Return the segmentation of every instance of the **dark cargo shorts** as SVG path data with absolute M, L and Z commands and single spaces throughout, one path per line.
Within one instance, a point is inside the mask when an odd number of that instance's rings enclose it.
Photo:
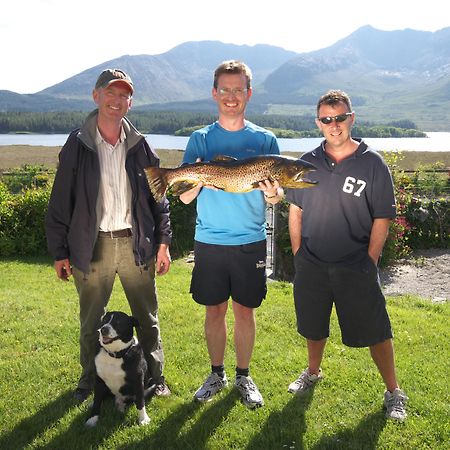
M 196 241 L 194 246 L 195 260 L 191 283 L 190 291 L 195 301 L 200 304 L 209 306 L 216 305 L 228 300 L 230 296 L 236 302 L 246 307 L 255 308 L 259 307 L 266 295 L 267 288 L 266 283 L 266 240 L 242 245 L 218 245 L 201 243 Z
M 342 342 L 349 347 L 364 347 L 371 346 L 384 341 L 392 337 L 391 325 L 387 311 L 385 299 L 380 286 L 377 268 L 369 256 L 363 260 L 350 266 L 317 264 L 305 259 L 299 251 L 294 258 L 296 273 L 294 281 L 294 298 L 297 320 L 297 328 L 299 333 L 307 339 L 320 340 L 328 337 L 331 311 L 334 302 L 341 331 Z

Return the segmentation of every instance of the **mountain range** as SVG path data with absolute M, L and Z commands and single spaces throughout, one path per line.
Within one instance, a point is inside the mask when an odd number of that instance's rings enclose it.
M 382 31 L 366 25 L 329 47 L 311 52 L 299 53 L 268 45 L 236 45 L 213 41 L 186 42 L 160 55 L 126 55 L 100 64 L 34 94 L 18 94 L 10 91 L 0 90 L 0 111 L 50 111 L 89 110 L 93 108 L 91 96 L 92 88 L 99 73 L 106 68 L 120 68 L 129 73 L 135 84 L 133 110 L 159 110 L 214 111 L 215 106 L 211 99 L 211 91 L 213 71 L 221 61 L 228 59 L 241 59 L 252 68 L 254 93 L 248 112 L 276 114 L 314 114 L 318 97 L 331 88 L 342 89 L 349 93 L 358 116 L 367 122 L 386 123 L 396 120 L 410 119 L 425 131 L 450 131 L 450 27 L 434 32 L 412 30 Z

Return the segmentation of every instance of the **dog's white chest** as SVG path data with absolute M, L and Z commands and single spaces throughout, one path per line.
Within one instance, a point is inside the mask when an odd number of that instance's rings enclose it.
M 110 356 L 107 352 L 102 349 L 99 353 L 95 358 L 95 363 L 98 376 L 103 380 L 110 390 L 115 396 L 121 396 L 119 390 L 125 383 L 125 373 L 121 366 L 123 362 L 123 358 L 115 358 Z

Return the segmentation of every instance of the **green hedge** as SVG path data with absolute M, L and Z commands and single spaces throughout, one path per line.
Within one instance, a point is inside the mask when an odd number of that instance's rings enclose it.
M 4 183 L 0 182 L 0 256 L 14 256 L 41 255 L 46 253 L 46 243 L 44 225 L 44 220 L 50 195 L 50 190 L 48 186 L 40 188 L 26 188 L 19 194 L 12 194 Z
M 414 249 L 441 248 L 450 248 L 450 199 L 441 197 L 432 199 L 420 198 L 412 198 L 405 211 L 405 216 L 408 226 L 407 235 L 410 247 Z
M 47 250 L 44 226 L 44 221 L 51 190 L 49 185 L 40 188 L 26 187 L 19 193 L 11 193 L 6 184 L 0 181 L 0 256 L 34 256 L 47 254 Z M 195 224 L 195 202 L 189 205 L 182 204 L 178 198 L 169 197 L 171 208 L 171 218 L 174 235 L 171 248 L 172 258 L 178 258 L 192 250 Z
M 392 170 L 398 208 L 398 216 L 391 226 L 390 233 L 383 252 L 382 265 L 388 265 L 416 249 L 437 248 L 450 248 L 450 200 L 448 196 L 439 196 L 446 188 L 449 181 L 436 183 L 435 177 L 431 176 L 426 177 L 426 187 L 430 185 L 430 177 L 434 180 L 432 190 L 427 197 L 417 196 L 414 192 L 424 192 L 424 182 L 417 177 L 413 179 L 396 169 L 395 159 L 388 162 Z M 44 220 L 51 189 L 51 175 L 42 172 L 42 168 L 27 167 L 18 170 L 14 177 L 4 177 L 0 181 L 0 256 L 44 255 L 47 253 L 44 228 Z M 192 250 L 195 224 L 195 202 L 185 206 L 178 198 L 169 195 L 171 210 L 171 220 L 174 234 L 171 249 L 171 253 L 174 258 L 180 257 Z M 293 266 L 288 227 L 288 204 L 284 201 L 276 205 L 275 229 L 276 255 L 276 278 L 290 280 L 293 276 Z

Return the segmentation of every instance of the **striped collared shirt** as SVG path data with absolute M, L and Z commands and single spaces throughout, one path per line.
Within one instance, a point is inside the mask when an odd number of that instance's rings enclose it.
M 126 151 L 125 141 L 126 137 L 123 127 L 117 144 L 112 145 L 105 141 L 97 128 L 96 137 L 96 145 L 99 157 L 100 167 L 100 183 L 99 198 L 97 204 L 97 211 L 99 215 L 99 231 L 114 231 L 132 227 L 131 206 L 131 186 L 125 169 Z

